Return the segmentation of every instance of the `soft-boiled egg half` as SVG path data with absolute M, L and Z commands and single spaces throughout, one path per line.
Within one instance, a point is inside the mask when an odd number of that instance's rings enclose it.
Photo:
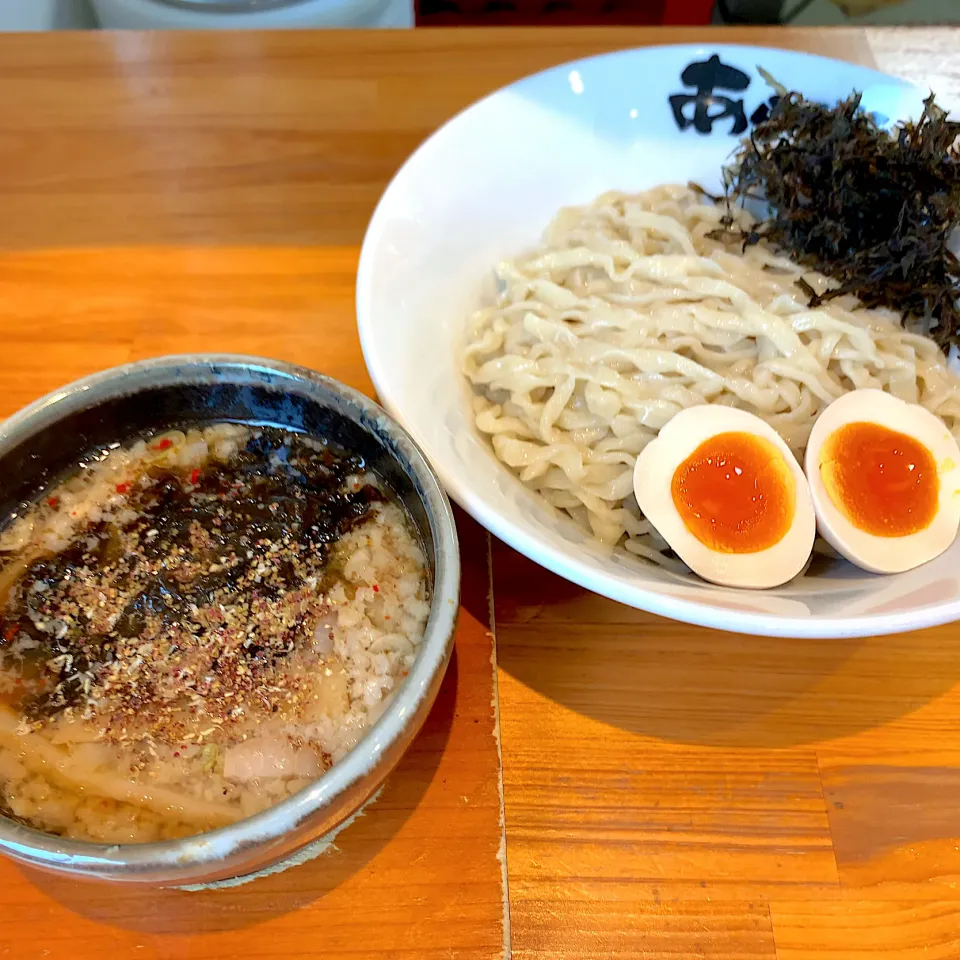
M 802 469 L 781 437 L 764 421 L 750 413 L 728 407 L 704 405 L 686 409 L 674 416 L 639 454 L 634 472 L 634 489 L 639 508 L 679 557 L 698 575 L 716 584 L 765 589 L 785 583 L 803 570 L 811 554 L 816 530 L 814 508 Z
M 907 571 L 940 555 L 953 543 L 960 525 L 960 448 L 941 420 L 927 410 L 878 390 L 862 389 L 844 395 L 825 408 L 813 427 L 806 451 L 805 466 L 821 535 L 842 555 L 861 568 L 878 574 Z

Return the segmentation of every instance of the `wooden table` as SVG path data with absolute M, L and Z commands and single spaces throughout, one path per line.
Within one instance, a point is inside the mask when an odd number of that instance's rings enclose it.
M 228 960 L 232 958 L 496 958 L 696 957 L 801 960 L 960 957 L 960 629 L 949 627 L 896 637 L 830 642 L 770 640 L 722 634 L 658 619 L 587 594 L 531 565 L 460 516 L 464 558 L 464 606 L 455 657 L 435 711 L 377 802 L 319 860 L 235 889 L 193 893 L 76 884 L 0 863 L 0 957 Z M 225 350 L 292 359 L 371 391 L 354 329 L 353 294 L 358 247 L 377 196 L 405 156 L 444 119 L 489 90 L 546 65 L 617 47 L 706 38 L 704 31 L 529 31 L 381 34 L 0 36 L 0 302 L 3 306 L 0 415 L 66 381 L 122 361 L 175 351 Z M 957 33 L 777 31 L 711 33 L 709 39 L 763 42 L 873 62 L 958 92 Z

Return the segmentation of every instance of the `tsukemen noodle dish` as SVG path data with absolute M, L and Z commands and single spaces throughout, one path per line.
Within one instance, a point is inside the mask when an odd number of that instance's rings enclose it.
M 934 559 L 954 542 L 960 520 L 960 378 L 948 357 L 958 343 L 958 260 L 953 252 L 960 220 L 960 127 L 929 99 L 919 120 L 884 131 L 862 109 L 857 95 L 831 108 L 783 90 L 769 120 L 758 125 L 723 175 L 727 195 L 714 198 L 695 185 L 664 184 L 638 194 L 609 191 L 588 205 L 560 210 L 538 247 L 497 265 L 498 294 L 469 321 L 460 364 L 471 387 L 475 422 L 499 459 L 549 504 L 570 516 L 595 542 L 675 571 L 733 587 L 776 587 L 805 572 L 813 551 L 843 557 L 872 573 L 898 573 Z
M 298 792 L 346 754 L 384 709 L 414 660 L 430 610 L 427 565 L 412 522 L 388 487 L 356 456 L 320 438 L 276 428 L 214 423 L 113 444 L 86 459 L 11 520 L 0 539 L 0 812 L 46 832 L 74 839 L 112 843 L 137 843 L 192 835 L 238 821 Z

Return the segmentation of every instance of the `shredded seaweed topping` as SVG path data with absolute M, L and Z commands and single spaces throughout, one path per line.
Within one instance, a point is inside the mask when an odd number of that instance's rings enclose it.
M 932 337 L 945 350 L 960 339 L 960 311 L 957 304 L 960 263 L 948 246 L 960 219 L 960 123 L 950 121 L 931 93 L 919 121 L 898 124 L 888 133 L 862 107 L 859 92 L 832 108 L 787 91 L 767 76 L 780 98 L 767 121 L 757 124 L 724 174 L 727 204 L 754 199 L 769 204 L 769 217 L 745 232 L 728 216 L 721 234 L 737 236 L 745 247 L 764 239 L 784 249 L 800 262 L 839 282 L 836 288 L 817 294 L 805 280 L 800 282 L 813 307 L 841 295 L 853 294 L 867 307 L 889 307 L 902 314 L 908 326 Z

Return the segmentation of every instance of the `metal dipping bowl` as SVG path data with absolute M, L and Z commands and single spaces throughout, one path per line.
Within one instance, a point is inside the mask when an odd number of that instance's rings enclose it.
M 226 421 L 289 428 L 330 440 L 359 455 L 402 502 L 420 534 L 430 577 L 431 613 L 415 661 L 387 708 L 354 749 L 311 785 L 273 807 L 224 828 L 180 840 L 141 844 L 107 845 L 60 839 L 0 816 L 0 852 L 24 864 L 81 878 L 161 885 L 193 884 L 246 875 L 281 861 L 355 812 L 389 774 L 420 728 L 436 696 L 451 654 L 459 601 L 460 567 L 456 529 L 450 506 L 431 467 L 408 435 L 376 404 L 354 390 L 310 370 L 282 362 L 232 355 L 186 355 L 153 359 L 112 369 L 77 381 L 32 404 L 0 425 L 0 518 L 6 518 L 93 450 L 167 427 Z

